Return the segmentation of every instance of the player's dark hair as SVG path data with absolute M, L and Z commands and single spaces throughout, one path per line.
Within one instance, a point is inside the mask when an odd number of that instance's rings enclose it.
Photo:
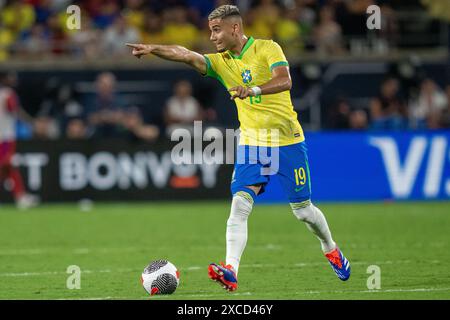
M 222 5 L 211 12 L 209 16 L 208 15 L 208 20 L 221 19 L 228 18 L 226 17 L 236 16 L 241 17 L 240 12 L 238 7 L 233 5 Z

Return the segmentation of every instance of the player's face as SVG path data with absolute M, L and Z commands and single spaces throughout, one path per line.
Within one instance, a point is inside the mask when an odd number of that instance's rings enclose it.
M 215 44 L 217 52 L 223 52 L 233 47 L 234 37 L 234 25 L 225 20 L 221 19 L 215 19 L 209 21 L 209 27 L 211 31 L 210 40 Z

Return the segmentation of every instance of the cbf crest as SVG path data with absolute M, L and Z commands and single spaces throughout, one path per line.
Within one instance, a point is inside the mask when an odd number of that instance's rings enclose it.
M 243 81 L 244 84 L 246 84 L 250 83 L 253 79 L 251 74 L 251 70 L 247 69 L 245 69 L 241 74 Z

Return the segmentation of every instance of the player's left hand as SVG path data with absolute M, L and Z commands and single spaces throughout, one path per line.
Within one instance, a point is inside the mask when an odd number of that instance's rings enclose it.
M 247 87 L 241 86 L 237 86 L 232 88 L 231 88 L 227 91 L 232 92 L 236 92 L 236 93 L 232 95 L 230 99 L 233 100 L 236 98 L 245 99 L 250 96 L 254 96 L 255 95 L 252 89 Z

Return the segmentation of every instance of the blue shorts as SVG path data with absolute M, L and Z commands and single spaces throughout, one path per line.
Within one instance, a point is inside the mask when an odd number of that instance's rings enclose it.
M 260 193 L 264 192 L 265 185 L 270 182 L 270 176 L 277 175 L 283 189 L 291 203 L 302 202 L 311 199 L 311 185 L 306 144 L 304 141 L 296 144 L 274 148 L 275 147 L 237 146 L 237 154 L 231 184 L 231 190 L 232 194 L 241 191 L 249 191 L 245 186 L 256 185 L 262 185 Z

